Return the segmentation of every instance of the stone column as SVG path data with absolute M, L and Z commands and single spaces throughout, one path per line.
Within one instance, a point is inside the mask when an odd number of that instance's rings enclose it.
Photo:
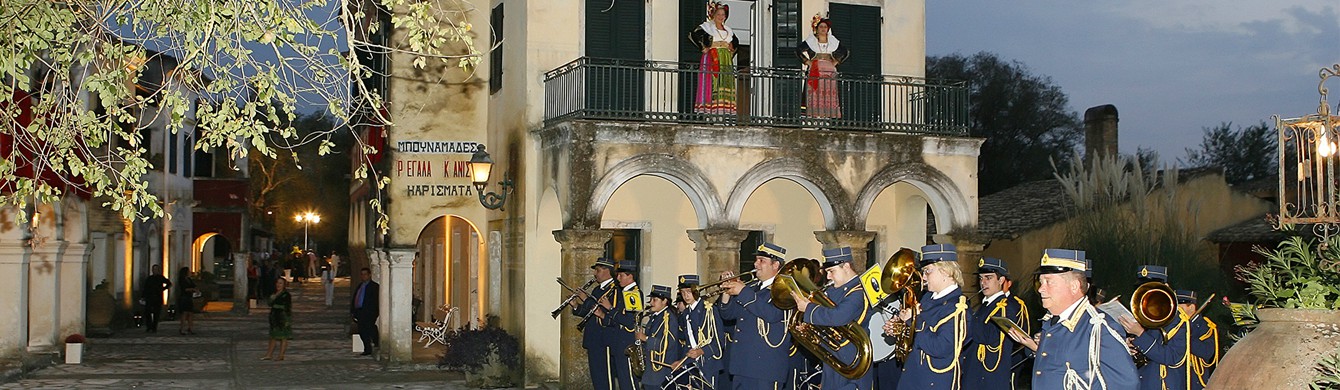
M 66 244 L 63 240 L 39 244 L 31 250 L 28 271 L 29 283 L 28 300 L 29 322 L 27 351 L 31 353 L 59 353 L 58 344 L 62 340 L 58 340 L 60 296 L 61 285 L 58 275 L 58 260 Z
M 7 241 L 0 244 L 0 284 L 9 292 L 0 294 L 0 329 L 8 330 L 0 333 L 0 357 L 9 358 L 18 357 L 27 345 L 28 333 L 28 313 L 29 267 L 28 248 L 20 241 Z
M 700 230 L 687 230 L 688 236 L 695 244 L 695 250 L 697 254 L 697 271 L 702 282 L 707 283 L 717 280 L 720 274 L 725 271 L 740 272 L 740 246 L 742 242 L 748 235 L 747 231 L 732 229 L 704 229 Z
M 90 245 L 79 243 L 73 243 L 67 245 L 59 261 L 59 282 L 60 288 L 59 335 L 67 335 L 75 333 L 86 334 L 86 315 L 88 287 L 85 282 L 90 254 Z
M 384 261 L 389 272 L 381 286 L 381 293 L 382 312 L 387 318 L 379 329 L 381 333 L 380 341 L 381 353 L 388 356 L 392 363 L 408 363 L 412 361 L 412 305 L 413 269 L 416 253 L 414 247 L 406 249 L 392 249 L 389 253 L 388 261 Z
M 583 281 L 589 278 L 590 272 L 589 267 L 594 264 L 594 260 L 604 253 L 604 245 L 612 236 L 611 232 L 599 230 L 564 229 L 552 232 L 561 246 L 561 277 L 566 281 Z M 580 319 L 572 315 L 562 315 L 560 326 L 560 384 L 562 389 L 588 389 L 592 387 L 586 352 L 582 345 L 582 333 L 576 328 Z
M 983 256 L 982 252 L 984 251 L 985 245 L 976 242 L 964 240 L 955 240 L 954 245 L 956 246 L 959 259 L 959 265 L 964 274 L 965 278 L 970 277 L 976 277 L 972 274 L 976 272 Z M 968 281 L 964 283 L 971 284 L 974 282 Z
M 251 257 L 250 252 L 233 252 L 233 262 L 234 266 L 233 273 L 233 313 L 245 315 L 250 312 L 250 306 L 248 300 L 248 290 L 249 286 L 247 276 L 247 271 L 251 263 Z
M 815 231 L 814 233 L 817 240 L 822 243 L 825 249 L 847 246 L 852 249 L 853 264 L 857 266 L 853 268 L 859 273 L 867 269 L 868 265 L 867 252 L 869 243 L 875 238 L 876 233 L 867 231 Z M 820 263 L 824 261 L 824 258 L 819 258 Z

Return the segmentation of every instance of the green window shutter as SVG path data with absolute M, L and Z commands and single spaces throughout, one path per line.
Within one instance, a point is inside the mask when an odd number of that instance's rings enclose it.
M 850 52 L 850 57 L 837 68 L 841 77 L 852 80 L 839 82 L 839 99 L 844 120 L 878 122 L 880 113 L 879 104 L 883 100 L 879 81 L 881 73 L 881 33 L 882 24 L 879 7 L 831 3 L 829 17 L 833 23 L 832 32 Z
M 500 3 L 491 11 L 491 28 L 493 40 L 492 41 L 493 47 L 490 53 L 490 71 L 489 76 L 490 94 L 498 92 L 502 86 L 503 60 L 503 48 L 500 43 L 504 41 L 504 4 Z
M 587 57 L 599 59 L 611 59 L 616 61 L 596 61 L 586 70 L 586 108 L 591 115 L 610 117 L 627 117 L 642 112 L 644 73 L 641 68 L 645 59 L 645 11 L 646 3 L 638 0 L 586 0 L 585 52 Z
M 800 69 L 801 63 L 795 51 L 802 40 L 809 35 L 808 19 L 801 16 L 802 0 L 774 0 L 772 7 L 774 24 L 773 29 L 773 68 Z M 778 78 L 773 81 L 773 110 L 775 116 L 783 118 L 798 118 L 801 114 L 804 80 L 797 74 L 797 78 Z M 803 25 L 802 20 L 807 21 Z

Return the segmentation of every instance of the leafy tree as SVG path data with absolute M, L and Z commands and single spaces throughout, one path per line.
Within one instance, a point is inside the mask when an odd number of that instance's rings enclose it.
M 22 210 L 31 202 L 52 202 L 73 187 L 85 189 L 127 218 L 162 215 L 143 175 L 152 168 L 142 133 L 150 121 L 141 116 L 156 112 L 173 132 L 180 130 L 191 109 L 196 109 L 197 149 L 223 148 L 232 159 L 247 156 L 249 149 L 273 158 L 282 150 L 311 144 L 323 155 L 335 148 L 331 129 L 319 136 L 302 136 L 292 126 L 273 126 L 291 120 L 300 105 L 323 105 L 337 123 L 355 123 L 368 117 L 383 124 L 381 92 L 355 80 L 381 75 L 358 59 L 359 52 L 407 53 L 416 67 L 471 67 L 480 60 L 464 15 L 470 6 L 462 0 L 333 0 L 197 2 L 133 2 L 121 0 L 6 0 L 0 14 L 0 86 L 0 205 Z M 145 64 L 165 58 L 173 57 L 160 85 L 145 85 Z M 384 39 L 390 32 L 381 30 L 384 23 L 396 31 L 396 40 Z M 362 168 L 354 175 L 367 176 Z
M 336 249 L 343 252 L 347 246 L 347 236 L 340 227 L 346 226 L 349 209 L 347 193 L 349 184 L 345 176 L 351 173 L 351 159 L 339 152 L 348 149 L 355 142 L 350 131 L 335 131 L 331 139 L 336 145 L 331 155 L 321 156 L 316 145 L 303 145 L 272 158 L 253 151 L 249 161 L 251 174 L 252 202 L 251 210 L 254 221 L 262 221 L 282 239 L 303 236 L 303 225 L 292 221 L 293 214 L 310 210 L 321 215 L 321 222 L 310 227 L 311 242 L 320 243 L 323 250 Z M 324 136 L 339 126 L 332 117 L 323 112 L 300 115 L 290 125 L 300 137 Z M 321 163 L 301 165 L 297 161 L 312 161 L 320 159 Z
M 1277 140 L 1275 132 L 1263 122 L 1252 126 L 1234 128 L 1231 123 L 1223 123 L 1217 126 L 1204 128 L 1203 139 L 1198 149 L 1187 148 L 1186 163 L 1191 166 L 1212 166 L 1222 168 L 1226 181 L 1230 184 L 1239 184 L 1254 180 L 1270 177 L 1277 172 Z
M 1067 109 L 1069 99 L 1049 77 L 1033 75 L 1022 62 L 1003 60 L 991 53 L 982 52 L 968 57 L 956 54 L 940 57 L 928 57 L 926 74 L 931 78 L 966 80 L 969 93 L 970 136 L 986 138 L 979 157 L 979 194 L 986 195 L 1008 188 L 1023 182 L 1051 178 L 1052 161 L 1062 162 L 1071 157 L 1076 146 L 1082 139 L 1082 128 L 1077 114 Z

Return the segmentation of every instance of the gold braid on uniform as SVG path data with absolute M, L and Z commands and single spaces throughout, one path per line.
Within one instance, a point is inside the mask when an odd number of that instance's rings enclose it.
M 988 372 L 995 372 L 999 367 L 1003 353 L 1002 353 L 1005 336 L 1004 332 L 1002 332 L 999 340 L 994 348 L 983 343 L 979 345 L 977 353 L 977 360 L 982 364 L 984 369 Z M 995 304 L 995 309 L 994 307 L 987 317 L 988 321 L 999 313 L 1003 316 L 1007 306 L 1010 297 L 1006 296 Z M 987 368 L 986 359 L 986 355 L 988 352 L 997 354 L 995 364 Z
M 968 307 L 965 297 L 960 296 L 953 312 L 928 329 L 932 332 L 936 332 L 943 325 L 950 321 L 954 321 L 954 345 L 961 346 L 966 338 L 967 319 L 965 314 Z M 925 356 L 926 365 L 933 373 L 942 374 L 958 370 L 958 363 L 962 349 L 958 347 L 953 348 L 953 357 L 949 365 L 942 368 L 937 368 L 932 365 L 930 356 Z M 961 386 L 961 379 L 957 372 L 954 372 L 950 389 L 959 389 Z

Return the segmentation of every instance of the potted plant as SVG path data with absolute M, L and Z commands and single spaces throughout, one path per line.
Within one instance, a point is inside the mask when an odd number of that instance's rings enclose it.
M 467 377 L 467 385 L 478 388 L 502 388 L 515 386 L 518 381 L 520 362 L 520 346 L 517 339 L 498 326 L 497 316 L 490 316 L 485 327 L 478 329 L 469 329 L 451 333 L 445 336 L 446 352 L 441 356 L 438 364 L 440 368 L 464 371 Z
M 1221 390 L 1275 388 L 1308 388 L 1316 374 L 1314 369 L 1324 356 L 1340 348 L 1340 317 L 1340 267 L 1340 237 L 1331 237 L 1321 243 L 1294 234 L 1274 249 L 1255 247 L 1254 251 L 1266 257 L 1265 261 L 1242 266 L 1236 270 L 1239 278 L 1247 284 L 1251 305 L 1230 304 L 1235 317 L 1259 320 L 1251 331 L 1234 345 L 1221 361 L 1207 387 Z M 1290 233 L 1290 226 L 1283 229 Z
M 83 335 L 76 333 L 68 336 L 65 340 L 65 347 L 66 351 L 65 356 L 65 364 L 81 364 L 82 360 L 82 355 L 85 338 Z

